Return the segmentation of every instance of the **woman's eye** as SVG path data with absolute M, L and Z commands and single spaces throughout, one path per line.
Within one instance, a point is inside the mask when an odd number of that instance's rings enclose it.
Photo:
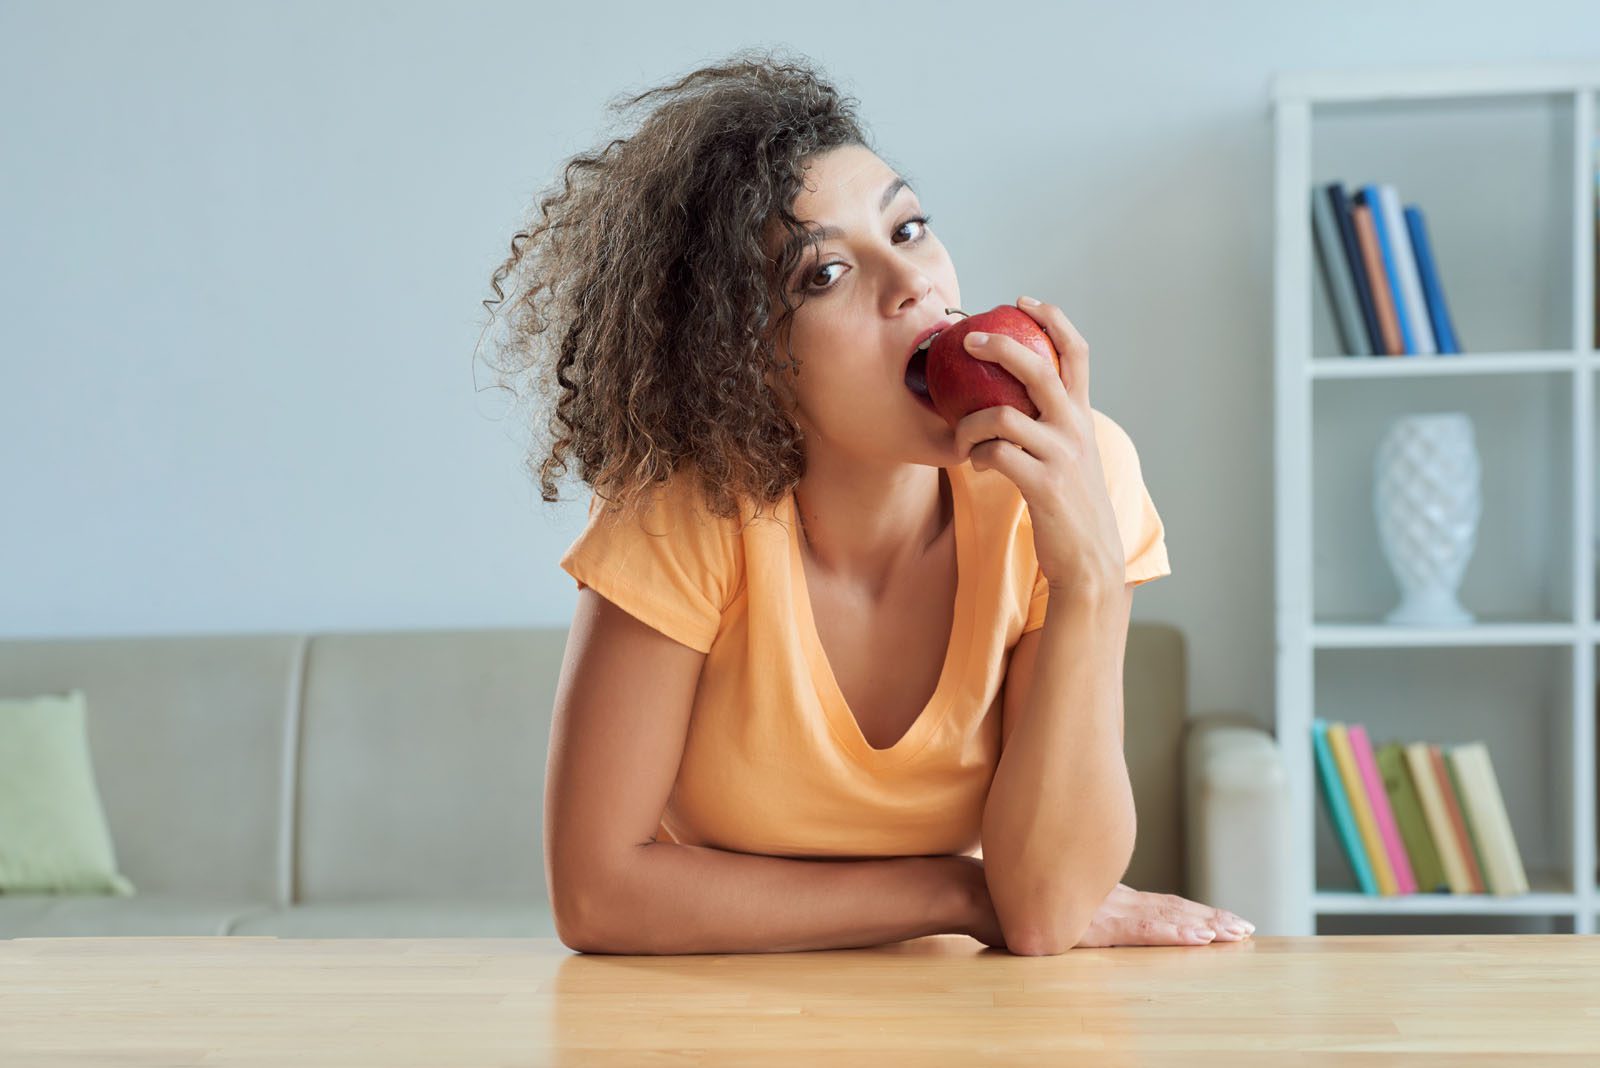
M 919 243 L 926 238 L 928 225 L 932 220 L 931 215 L 924 214 L 911 217 L 902 222 L 895 230 L 897 234 L 914 224 L 920 225 L 921 229 L 916 237 L 901 243 L 906 244 L 914 244 Z M 820 285 L 814 284 L 815 280 L 829 268 L 843 265 L 835 261 L 818 266 L 810 277 L 813 284 L 803 287 L 808 292 L 823 292 L 831 288 L 831 284 Z

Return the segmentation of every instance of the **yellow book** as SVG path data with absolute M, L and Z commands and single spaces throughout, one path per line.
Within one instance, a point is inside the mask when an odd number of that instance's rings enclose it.
M 1480 741 L 1453 747 L 1451 757 L 1464 776 L 1467 796 L 1466 800 L 1474 826 L 1478 828 L 1484 856 L 1485 878 L 1495 896 L 1508 896 L 1529 893 L 1529 885 L 1486 744 Z
M 1404 745 L 1404 754 L 1423 809 L 1424 815 L 1446 873 L 1446 880 L 1452 894 L 1469 894 L 1474 892 L 1471 880 L 1446 802 L 1436 779 L 1427 743 L 1416 742 Z
M 1343 784 L 1381 896 L 1392 896 L 1398 894 L 1398 883 L 1385 848 L 1350 745 L 1345 723 L 1333 722 L 1328 725 L 1326 735 Z

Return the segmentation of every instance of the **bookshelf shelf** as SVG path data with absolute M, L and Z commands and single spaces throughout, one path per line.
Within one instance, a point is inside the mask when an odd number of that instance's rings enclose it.
M 1452 894 L 1440 893 L 1375 896 L 1363 894 L 1356 890 L 1320 890 L 1314 895 L 1313 906 L 1319 914 L 1425 915 L 1575 915 L 1584 897 L 1571 892 L 1571 879 L 1563 873 L 1549 870 L 1529 868 L 1527 874 L 1531 892 L 1503 897 L 1486 894 Z
M 1507 621 L 1485 622 L 1459 628 L 1400 627 L 1377 622 L 1342 622 L 1320 621 L 1312 628 L 1311 643 L 1316 649 L 1363 648 L 1513 646 L 1568 646 L 1583 639 L 1583 628 L 1573 622 L 1549 621 Z
M 1471 353 L 1444 355 L 1337 357 L 1317 357 L 1307 364 L 1311 377 L 1329 379 L 1375 379 L 1456 375 L 1490 375 L 1542 373 L 1571 373 L 1586 365 L 1590 358 L 1586 353 L 1531 351 L 1527 352 Z
M 1596 580 L 1597 373 L 1595 211 L 1600 63 L 1424 67 L 1285 73 L 1273 79 L 1275 276 L 1274 299 L 1276 734 L 1285 759 L 1293 818 L 1294 935 L 1316 934 L 1319 918 L 1418 917 L 1543 916 L 1588 935 L 1600 924 L 1600 874 L 1597 870 L 1596 680 L 1600 649 Z M 1423 741 L 1447 746 L 1482 741 L 1488 747 L 1529 881 L 1529 894 L 1360 894 L 1320 797 L 1310 729 L 1314 717 L 1363 724 L 1374 741 Z M 1400 593 L 1383 553 L 1372 502 L 1373 461 L 1384 431 L 1401 414 L 1462 410 L 1472 419 L 1480 461 L 1483 510 L 1459 597 L 1476 621 L 1461 628 L 1403 628 L 1384 622 Z M 1393 184 L 1403 204 L 1418 204 L 1462 354 L 1349 356 L 1325 282 L 1312 223 L 1312 192 L 1336 180 L 1352 191 L 1367 183 Z

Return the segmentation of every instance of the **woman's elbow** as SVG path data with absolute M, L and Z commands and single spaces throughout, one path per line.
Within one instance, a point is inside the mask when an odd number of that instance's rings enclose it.
M 1030 956 L 1051 956 L 1063 953 L 1072 948 L 1081 940 L 1088 925 L 1086 921 L 1081 924 L 1044 926 L 1040 925 L 1027 925 L 1014 935 L 1008 931 L 1005 935 L 1006 948 L 1015 955 Z

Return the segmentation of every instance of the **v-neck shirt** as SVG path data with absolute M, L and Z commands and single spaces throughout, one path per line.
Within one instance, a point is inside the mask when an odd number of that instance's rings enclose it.
M 948 642 L 941 658 L 941 669 L 935 688 L 922 710 L 893 745 L 884 749 L 872 747 L 861 730 L 859 718 L 844 695 L 821 640 L 803 562 L 802 536 L 792 493 L 785 501 L 791 551 L 793 596 L 797 635 L 803 646 L 820 701 L 839 743 L 867 762 L 891 760 L 910 750 L 947 710 L 967 670 L 974 621 L 972 576 L 977 563 L 967 559 L 974 537 L 968 485 L 960 469 L 948 474 L 951 488 L 957 582 Z
M 1049 591 L 1038 565 L 1026 502 L 1013 482 L 998 470 L 975 471 L 968 462 L 950 468 L 957 578 L 952 624 L 939 678 L 926 705 L 895 744 L 880 750 L 869 745 L 838 684 L 819 636 L 807 587 L 794 497 L 726 519 L 712 516 L 687 468 L 655 490 L 639 520 L 622 523 L 591 499 L 589 523 L 559 562 L 564 571 L 661 633 L 705 654 L 677 775 L 656 836 L 660 840 L 778 856 L 879 856 L 972 853 L 978 848 L 983 804 L 999 757 L 1003 685 L 1012 650 L 1025 632 L 1045 625 Z M 1097 442 L 1127 561 L 1127 581 L 1141 583 L 1170 573 L 1163 524 L 1145 487 L 1132 441 L 1110 418 L 1095 410 Z

